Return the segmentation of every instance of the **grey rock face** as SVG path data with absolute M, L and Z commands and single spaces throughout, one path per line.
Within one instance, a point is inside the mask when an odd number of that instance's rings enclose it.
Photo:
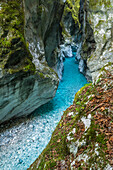
M 4 16 L 3 18 L 4 22 L 0 22 L 0 36 L 2 36 L 6 42 L 5 44 L 0 43 L 0 47 L 3 49 L 0 52 L 0 57 L 1 61 L 0 66 L 0 123 L 1 123 L 15 117 L 25 116 L 29 114 L 37 108 L 51 100 L 55 95 L 58 85 L 59 80 L 57 75 L 55 71 L 48 66 L 52 67 L 56 64 L 56 60 L 54 53 L 55 48 L 57 47 L 60 42 L 60 28 L 59 23 L 61 18 L 64 2 L 62 1 L 49 1 L 50 2 L 32 0 L 32 1 L 26 0 L 24 4 L 24 8 L 22 8 L 22 4 L 18 4 L 14 2 L 9 1 L 5 3 L 3 2 L 3 6 L 5 4 L 5 8 L 0 7 L 0 12 L 2 12 Z M 16 15 L 18 15 L 18 20 L 21 24 L 21 31 L 15 16 L 14 18 L 10 17 L 12 20 L 5 20 L 7 14 L 3 10 L 11 7 L 16 6 L 17 11 L 15 10 Z M 22 9 L 24 9 L 25 21 L 25 29 L 23 23 L 24 17 L 18 13 L 18 9 L 23 12 Z M 5 28 L 1 23 L 6 24 Z M 17 26 L 13 25 L 13 23 L 17 23 Z M 19 49 L 21 53 L 17 53 L 18 49 Z M 9 49 L 11 53 L 13 50 L 13 54 L 9 53 Z M 10 31 L 6 32 L 6 29 Z M 24 29 L 24 35 L 22 34 Z M 29 45 L 29 50 L 27 49 Z M 13 14 L 11 13 L 9 16 Z M 50 36 L 49 31 L 51 34 Z
M 48 69 L 48 74 L 40 75 L 38 73 L 34 75 L 30 75 L 29 73 L 24 73 L 22 72 L 11 75 L 8 75 L 0 79 L 0 88 L 1 86 L 0 95 L 0 123 L 1 123 L 13 117 L 16 117 L 25 116 L 31 113 L 37 108 L 43 104 L 44 104 L 50 100 L 55 96 L 55 92 L 57 88 L 58 84 L 58 80 L 57 76 Z
M 81 0 L 81 4 L 80 16 L 81 28 L 82 36 L 81 41 L 82 43 L 80 51 L 80 55 L 83 60 L 87 60 L 87 65 L 86 74 L 88 73 L 89 76 L 91 76 L 93 81 L 95 81 L 102 67 L 103 67 L 106 65 L 113 65 L 113 52 L 112 47 L 113 49 L 112 34 L 113 30 L 112 26 L 113 14 L 112 15 L 113 7 L 113 1 L 111 0 L 110 1 L 106 3 L 106 1 L 100 2 L 101 1 L 95 2 L 91 1 L 84 2 L 84 0 Z
M 25 10 L 25 34 L 26 40 L 30 45 L 30 50 L 33 54 L 34 53 L 38 55 L 34 58 L 44 62 L 42 61 L 47 61 L 47 62 L 50 67 L 54 67 L 57 61 L 57 57 L 56 59 L 54 55 L 54 50 L 57 48 L 60 43 L 61 35 L 61 30 L 60 23 L 63 11 L 64 6 L 64 2 L 61 0 L 59 3 L 59 0 L 51 1 L 53 0 L 48 1 L 44 0 L 38 1 L 40 0 L 32 0 L 34 1 L 29 0 L 25 0 L 24 2 Z
M 24 1 L 25 11 L 25 30 L 26 40 L 29 44 L 29 48 L 33 56 L 33 62 L 36 65 L 37 69 L 40 67 L 40 63 L 46 63 L 57 72 L 60 80 L 62 76 L 63 64 L 63 60 L 61 54 L 60 56 L 60 51 L 58 47 L 60 45 L 61 41 L 61 37 L 62 37 L 61 33 L 62 29 L 61 28 L 60 23 L 62 16 L 64 7 L 64 3 L 65 1 L 60 0 L 51 1 L 53 0 L 47 1 L 42 1 L 44 0 L 39 1 L 35 0 L 32 2 L 30 0 L 26 0 Z
M 56 71 L 54 72 L 58 72 L 57 73 L 60 81 L 62 78 L 62 77 L 64 66 L 64 61 L 65 57 L 61 48 L 59 47 L 57 48 L 56 49 L 54 53 L 56 57 L 57 55 L 57 61 L 54 67 L 51 67 Z
M 88 59 L 87 64 L 90 70 L 93 80 L 96 80 L 96 78 L 98 75 L 101 68 L 108 64 L 108 66 L 111 65 L 113 65 L 113 50 L 112 43 L 113 45 L 112 38 L 112 30 L 113 12 L 112 14 L 113 8 L 113 1 L 111 0 L 108 2 L 110 3 L 106 5 L 106 3 L 104 2 L 100 5 L 98 4 L 92 6 L 91 2 L 90 5 L 89 3 L 90 9 L 92 11 L 88 11 L 88 21 L 91 21 L 91 26 L 93 30 L 94 34 L 94 38 L 96 43 L 96 50 L 92 53 L 90 58 Z M 99 5 L 99 7 L 97 6 Z
M 70 44 L 68 45 L 65 44 L 60 46 L 61 47 L 61 51 L 62 51 L 65 57 L 72 57 L 73 56 L 72 52 L 72 48 Z

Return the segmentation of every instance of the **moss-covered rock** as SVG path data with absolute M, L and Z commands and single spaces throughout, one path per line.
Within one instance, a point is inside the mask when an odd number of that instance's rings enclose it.
M 13 117 L 17 117 L 24 116 L 29 114 L 41 105 L 46 103 L 54 97 L 58 84 L 58 77 L 54 70 L 49 67 L 46 61 L 42 62 L 42 63 L 35 57 L 39 55 L 37 51 L 31 54 L 29 50 L 30 49 L 29 44 L 26 40 L 25 33 L 25 20 L 27 13 L 25 13 L 25 7 L 23 3 L 25 1 L 17 0 L 1 0 L 0 3 L 0 123 L 1 123 Z M 39 13 L 37 17 L 40 17 Z M 37 44 L 39 43 L 37 40 Z
M 60 121 L 52 135 L 51 139 L 49 143 L 45 149 L 36 161 L 31 165 L 29 169 L 44 169 L 49 170 L 49 169 L 53 170 L 58 169 L 73 169 L 71 170 L 80 169 L 112 169 L 113 165 L 112 159 L 113 151 L 113 144 L 112 146 L 113 138 L 112 140 L 113 134 L 112 128 L 113 124 L 113 102 L 112 98 L 113 92 L 113 77 L 109 71 L 105 71 L 102 77 L 100 77 L 95 85 L 91 84 L 88 84 L 81 89 L 76 95 L 73 103 L 64 113 Z
M 54 66 L 54 70 L 56 70 L 58 74 L 60 79 L 62 78 L 63 65 L 63 61 L 65 57 L 72 57 L 73 55 L 73 51 L 75 52 L 77 48 L 76 47 L 76 43 L 75 45 L 76 39 L 75 37 L 79 31 L 80 24 L 79 20 L 79 16 L 80 0 L 74 0 L 76 1 L 70 0 L 66 0 L 61 21 L 60 22 L 61 31 L 62 39 L 61 43 L 58 48 L 54 51 L 54 53 L 56 57 L 56 65 Z
M 10 1 L 4 2 L 6 1 L 1 2 L 0 17 L 0 26 L 2 29 L 2 31 L 0 35 L 1 36 L 0 41 L 0 50 L 1 48 L 0 55 L 0 67 L 1 69 L 2 67 L 4 75 L 6 73 L 17 72 L 21 70 L 35 72 L 35 66 L 32 62 L 32 56 L 29 51 L 28 48 L 28 47 L 25 41 L 24 34 L 24 16 L 22 2 L 18 0 L 19 1 Z
M 65 4 L 64 10 L 61 23 L 62 30 L 62 34 L 65 40 L 66 36 L 67 38 L 71 38 L 71 36 L 75 36 L 75 32 L 78 31 L 76 30 L 78 29 L 74 30 L 76 26 L 77 28 L 78 24 L 80 27 L 79 17 L 80 1 L 81 0 L 72 1 L 74 0 L 67 0 Z

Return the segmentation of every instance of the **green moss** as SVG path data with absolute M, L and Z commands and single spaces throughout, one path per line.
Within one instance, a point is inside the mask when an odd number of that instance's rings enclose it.
M 97 124 L 96 126 L 94 121 L 92 121 L 91 124 L 90 128 L 87 133 L 86 136 L 86 140 L 88 144 L 90 141 L 95 141 L 96 139 L 96 134 Z
M 30 59 L 26 59 L 26 63 L 28 63 L 24 68 L 25 71 L 31 71 L 35 73 L 36 69 L 35 70 L 35 66 Z
M 80 4 L 80 0 L 67 0 L 66 3 L 64 11 L 64 15 L 65 15 L 69 12 L 71 12 L 72 16 L 73 20 L 74 18 L 75 23 L 78 23 L 80 25 L 78 16 L 79 12 Z
M 41 77 L 40 78 L 44 79 L 44 74 L 40 72 L 37 74 Z
M 106 8 L 112 7 L 110 6 L 112 5 L 110 1 L 111 0 L 100 0 L 92 1 L 94 0 L 89 0 L 89 8 L 94 10 L 98 9 L 99 6 L 100 10 L 103 4 L 105 7 Z
M 90 57 L 89 59 L 88 57 L 88 62 L 92 61 L 94 57 L 95 59 L 97 57 L 93 52 Z
M 87 84 L 80 89 L 76 94 L 74 100 L 74 102 L 76 102 L 84 89 L 89 86 L 93 86 L 91 82 L 90 84 Z
M 106 71 L 105 67 L 112 66 L 113 64 L 113 63 L 109 62 L 107 64 L 101 68 L 100 72 L 105 71 Z
M 43 169 L 48 170 L 49 169 L 54 170 L 54 168 L 56 165 L 56 161 L 55 160 L 51 160 L 47 162 L 45 168 Z
M 105 21 L 103 20 L 99 20 L 98 24 L 94 27 L 97 28 L 102 25 Z
M 62 34 L 64 38 L 66 37 L 70 38 L 71 36 L 69 32 L 67 31 L 69 30 L 66 30 L 64 21 L 63 20 L 63 19 L 71 13 L 72 17 L 75 22 L 75 24 L 78 24 L 80 29 L 79 15 L 80 1 L 81 0 L 67 0 L 65 4 L 65 6 L 63 16 L 61 23 L 60 24 L 62 28 Z
M 105 136 L 104 134 L 98 134 L 96 137 L 96 141 L 102 145 L 102 146 L 105 145 L 106 147 L 106 143 Z
M 0 41 L 0 49 L 1 47 L 0 56 L 0 67 L 4 70 L 4 74 L 5 72 L 9 72 L 11 74 L 20 71 L 20 70 L 27 71 L 35 72 L 35 67 L 33 63 L 32 62 L 32 57 L 29 51 L 27 43 L 25 42 L 24 33 L 24 17 L 23 4 L 21 0 L 15 0 L 11 1 L 9 0 L 6 2 L 2 1 L 1 3 L 0 18 L 0 26 L 2 29 L 0 36 L 1 36 Z
M 15 0 L 11 1 L 9 0 L 6 2 L 4 2 L 1 4 L 2 10 L 0 10 L 1 21 L 0 24 L 3 28 L 3 29 L 8 30 L 8 29 L 13 28 L 17 30 L 23 35 L 24 35 L 24 27 L 23 29 L 24 21 L 24 14 L 22 6 L 22 2 L 18 0 L 17 1 Z
M 46 67 L 43 67 L 42 72 L 42 74 L 49 74 L 47 75 L 55 74 L 57 76 L 58 80 L 59 78 L 56 72 L 50 67 L 49 68 L 46 62 L 42 64 L 44 65 L 42 66 L 44 66 Z

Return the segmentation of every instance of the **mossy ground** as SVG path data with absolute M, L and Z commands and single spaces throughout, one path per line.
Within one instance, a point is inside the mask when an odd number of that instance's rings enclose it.
M 29 51 L 28 46 L 25 41 L 24 34 L 24 17 L 23 6 L 22 1 L 18 0 L 14 0 L 12 1 L 8 0 L 7 2 L 3 1 L 1 2 L 0 19 L 0 26 L 1 30 L 0 35 L 0 66 L 4 72 L 14 73 L 19 71 L 21 70 L 26 71 L 30 71 L 35 72 L 35 67 L 33 63 L 32 62 L 32 56 Z
M 113 112 L 113 76 L 107 71 L 105 75 L 99 79 L 95 85 L 91 84 L 88 84 L 84 87 L 76 94 L 75 99 L 73 103 L 64 113 L 60 121 L 55 130 L 49 143 L 45 149 L 36 161 L 31 165 L 29 169 L 46 169 L 44 170 L 60 169 L 64 168 L 65 169 L 103 169 L 109 164 L 113 166 Z M 91 121 L 90 125 L 87 130 L 84 123 L 82 120 L 83 117 L 87 119 L 90 114 L 91 116 Z M 74 143 L 75 147 L 71 152 L 70 146 Z M 73 153 L 75 148 L 77 148 L 76 154 Z

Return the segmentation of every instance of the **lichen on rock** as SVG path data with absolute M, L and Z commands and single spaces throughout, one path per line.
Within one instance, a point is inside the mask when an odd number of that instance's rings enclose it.
M 83 18 L 81 21 L 81 23 L 83 26 L 81 30 L 82 32 L 82 44 L 80 53 L 83 60 L 86 60 L 87 66 L 90 72 L 90 76 L 91 76 L 93 81 L 95 81 L 96 78 L 99 73 L 100 69 L 105 65 L 110 62 L 113 64 L 113 56 L 112 58 L 113 53 L 112 46 L 113 48 L 112 37 L 112 30 L 113 30 L 112 26 L 113 14 L 112 15 L 113 8 L 113 4 L 112 0 L 108 0 L 100 1 L 102 0 L 94 1 L 91 0 L 83 2 Z

